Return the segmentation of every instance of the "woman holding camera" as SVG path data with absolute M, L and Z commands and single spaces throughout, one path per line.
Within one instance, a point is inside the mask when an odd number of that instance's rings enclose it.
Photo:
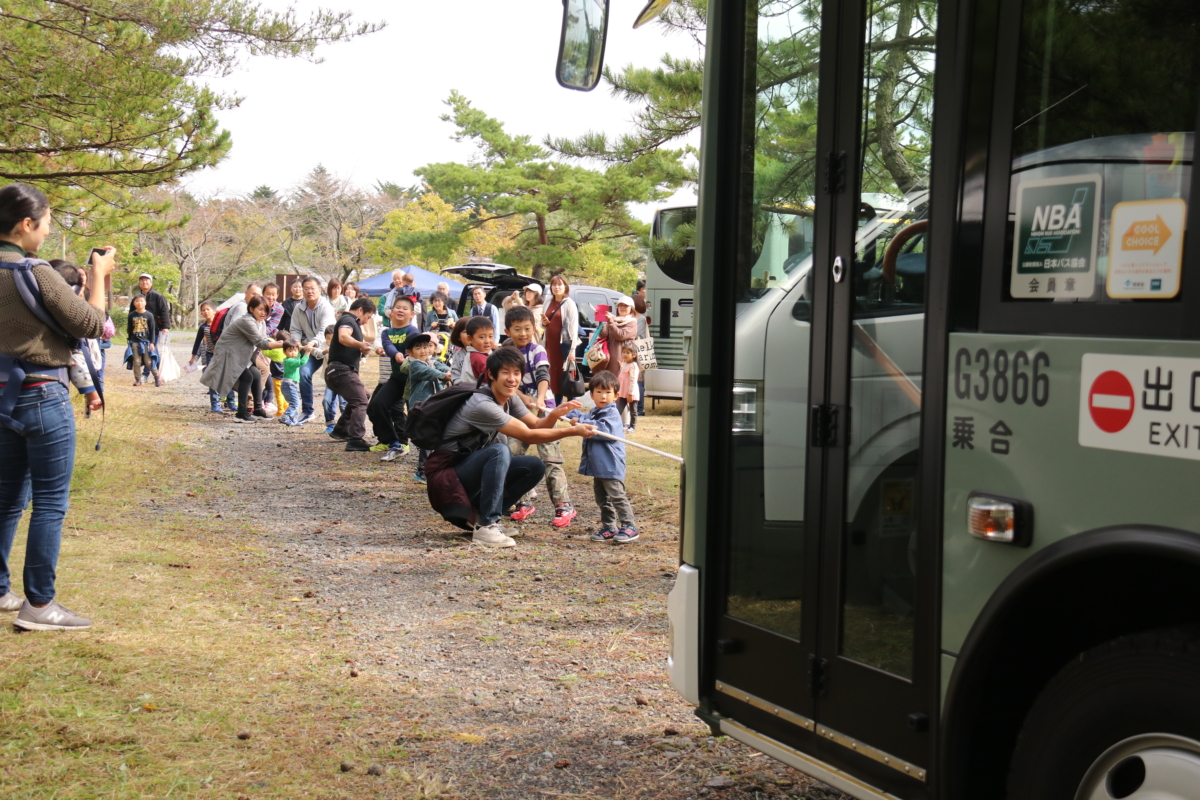
M 265 321 L 270 309 L 270 303 L 261 295 L 257 295 L 248 300 L 246 314 L 226 325 L 217 342 L 212 361 L 199 381 L 212 390 L 216 391 L 218 396 L 225 396 L 236 384 L 238 391 L 238 411 L 235 419 L 239 422 L 254 422 L 256 417 L 268 417 L 261 408 L 250 414 L 252 388 L 260 375 L 256 362 L 258 351 L 275 349 L 283 347 L 283 341 L 274 341 L 267 335 Z
M 51 216 L 48 199 L 39 190 L 15 182 L 0 189 L 0 268 L 0 336 L 0 399 L 0 524 L 0 612 L 19 611 L 13 625 L 24 630 L 72 630 L 88 628 L 92 622 L 55 602 L 55 578 L 63 522 L 67 511 L 75 451 L 75 418 L 66 383 L 73 343 L 50 327 L 27 304 L 18 287 L 18 278 L 11 265 L 37 253 L 49 233 Z M 76 295 L 54 268 L 44 264 L 33 266 L 31 271 L 41 295 L 40 308 L 71 338 L 99 338 L 103 335 L 105 318 L 104 278 L 113 271 L 114 248 L 93 255 L 87 300 Z M 32 503 L 23 575 L 24 601 L 11 590 L 9 559 L 19 521 L 30 499 Z M 23 372 L 19 388 L 8 385 Z

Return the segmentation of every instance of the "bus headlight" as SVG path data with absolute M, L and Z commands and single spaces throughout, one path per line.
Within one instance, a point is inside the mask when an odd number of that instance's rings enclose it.
M 1028 546 L 1032 539 L 1032 506 L 1028 502 L 1011 498 L 972 492 L 968 497 L 967 505 L 968 529 L 971 535 L 984 540 L 1021 546 Z
M 733 400 L 732 433 L 762 433 L 762 404 L 759 399 L 762 392 L 762 381 L 735 381 L 733 388 Z

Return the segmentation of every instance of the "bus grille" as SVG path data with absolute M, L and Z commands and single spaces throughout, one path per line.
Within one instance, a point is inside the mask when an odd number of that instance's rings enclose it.
M 654 343 L 655 357 L 659 369 L 672 370 L 684 370 L 685 360 L 683 345 L 682 331 L 679 331 L 669 339 L 655 338 Z

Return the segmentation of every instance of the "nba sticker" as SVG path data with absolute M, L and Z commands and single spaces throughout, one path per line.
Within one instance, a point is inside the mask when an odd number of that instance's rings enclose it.
M 1113 298 L 1167 299 L 1175 297 L 1179 290 L 1182 261 L 1184 232 L 1187 209 L 1184 201 L 1180 199 L 1120 202 L 1112 210 L 1111 237 L 1106 293 Z
M 1079 417 L 1079 442 L 1081 446 L 1162 456 L 1200 460 L 1200 359 L 1097 354 L 1088 353 L 1082 357 Z
M 1013 298 L 1044 299 L 1069 299 L 1090 298 L 1095 290 L 1099 228 L 1101 176 L 1096 173 L 1049 179 L 1024 181 L 1017 186 L 1016 219 L 1016 239 L 1013 252 L 1010 292 Z

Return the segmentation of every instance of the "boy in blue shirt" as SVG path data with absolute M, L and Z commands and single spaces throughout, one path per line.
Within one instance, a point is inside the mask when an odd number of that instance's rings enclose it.
M 584 440 L 579 471 L 581 475 L 593 477 L 595 498 L 601 512 L 601 529 L 590 536 L 591 541 L 623 544 L 635 541 L 639 538 L 631 503 L 627 497 L 624 483 L 626 467 L 624 442 L 597 435 Z M 600 432 L 623 438 L 624 430 L 620 413 L 616 405 L 618 378 L 608 371 L 601 371 L 593 375 L 589 383 L 590 393 L 596 408 L 581 417 L 579 421 L 596 427 Z

